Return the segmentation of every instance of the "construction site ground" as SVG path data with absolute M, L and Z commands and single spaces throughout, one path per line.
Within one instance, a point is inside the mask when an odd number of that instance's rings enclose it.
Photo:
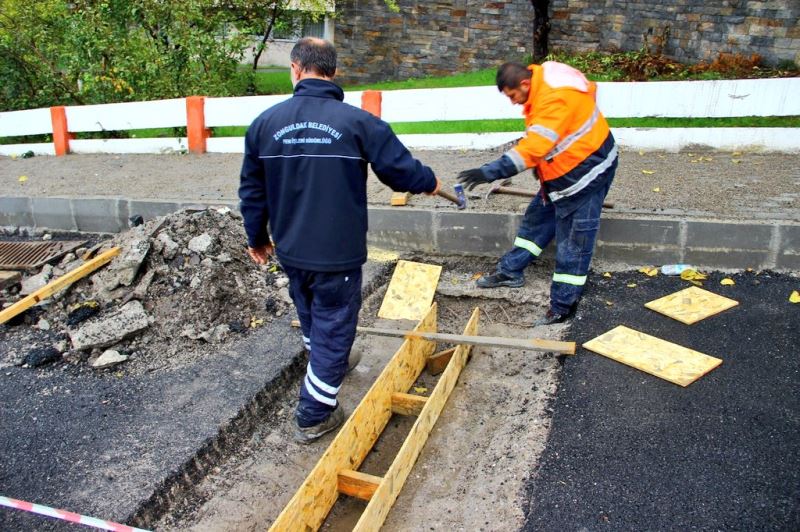
M 480 334 L 521 338 L 538 337 L 584 342 L 621 324 L 722 359 L 723 364 L 685 389 L 580 348 L 574 357 L 477 347 L 385 524 L 384 530 L 616 530 L 733 529 L 796 530 L 800 524 L 800 401 L 799 310 L 788 298 L 800 285 L 797 272 L 711 272 L 703 287 L 739 301 L 738 306 L 689 327 L 644 308 L 644 303 L 691 285 L 677 277 L 647 277 L 634 265 L 596 263 L 579 312 L 569 324 L 535 328 L 531 324 L 546 309 L 552 263 L 531 265 L 524 289 L 477 290 L 473 277 L 494 267 L 491 258 L 404 256 L 444 266 L 436 294 L 440 332 L 460 332 L 474 306 L 482 307 Z M 258 270 L 243 260 L 240 221 L 223 211 L 183 212 L 161 227 L 181 248 L 192 233 L 207 232 L 215 239 L 213 253 L 190 252 L 180 262 L 155 245 L 143 270 L 157 272 L 141 300 L 154 319 L 149 332 L 125 341 L 130 360 L 103 371 L 88 365 L 99 355 L 65 351 L 64 359 L 35 368 L 20 363 L 29 350 L 63 341 L 59 311 L 74 294 L 12 326 L 0 325 L 0 494 L 159 530 L 263 530 L 276 517 L 332 438 L 304 447 L 291 441 L 294 404 L 305 365 L 300 333 L 288 325 L 294 314 L 285 298 L 279 273 Z M 624 153 L 610 199 L 624 212 L 677 212 L 722 218 L 797 219 L 800 172 L 797 155 L 696 153 Z M 210 201 L 235 198 L 240 155 L 120 156 L 0 159 L 0 178 L 6 194 L 51 196 L 109 196 Z M 346 379 L 339 399 L 350 412 L 401 341 L 360 335 L 353 349 L 362 359 Z M 376 252 L 365 270 L 365 301 L 359 324 L 399 328 L 413 325 L 375 317 L 397 256 Z M 411 423 L 396 415 L 360 470 L 377 474 L 386 469 Z M 497 153 L 415 152 L 451 184 L 457 171 L 484 162 Z M 13 510 L 0 509 L 0 530 L 74 530 L 74 526 Z M 354 524 L 365 503 L 342 496 L 323 529 L 341 531 Z M 501 197 L 482 200 L 482 210 L 519 211 L 524 199 Z M 386 205 L 391 192 L 371 181 L 370 202 Z M 451 209 L 439 199 L 417 196 L 414 205 Z M 415 387 L 430 390 L 435 381 L 424 374 Z M 87 281 L 74 290 L 89 297 L 91 284 Z M 217 324 L 203 313 L 216 304 Z M 720 285 L 722 277 L 733 278 L 735 285 Z

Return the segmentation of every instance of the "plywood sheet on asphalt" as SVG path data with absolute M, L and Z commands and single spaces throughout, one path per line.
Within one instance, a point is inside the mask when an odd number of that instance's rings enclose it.
M 681 386 L 687 386 L 721 364 L 722 360 L 640 332 L 624 326 L 619 326 L 583 344 L 583 347 L 594 352 Z
M 426 314 L 432 303 L 441 272 L 442 266 L 400 260 L 397 264 L 381 306 L 378 313 L 379 317 L 387 319 L 399 319 L 420 320 Z
M 695 286 L 688 288 L 646 303 L 645 307 L 665 315 L 683 323 L 690 325 L 738 305 L 738 302 Z

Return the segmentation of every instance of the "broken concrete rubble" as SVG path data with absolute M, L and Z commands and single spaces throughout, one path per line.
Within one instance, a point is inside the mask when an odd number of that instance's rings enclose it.
M 109 348 L 125 353 L 138 353 L 121 366 L 121 371 L 135 373 L 181 365 L 188 360 L 217 354 L 219 345 L 251 330 L 251 324 L 262 324 L 284 315 L 291 309 L 286 277 L 274 261 L 264 267 L 255 265 L 246 254 L 246 238 L 239 215 L 227 209 L 191 208 L 158 218 L 75 252 L 80 259 L 66 257 L 56 266 L 55 276 L 80 266 L 87 255 L 99 254 L 114 246 L 122 248 L 121 253 L 107 266 L 80 280 L 22 315 L 19 326 L 0 326 L 0 340 L 19 345 L 52 345 L 62 338 L 70 338 L 71 347 L 62 359 L 73 365 L 86 365 L 90 350 Z M 18 284 L 0 291 L 0 305 L 11 305 L 20 298 Z M 0 366 L 21 363 L 18 356 L 12 360 L 0 351 Z M 51 325 L 48 331 L 34 326 L 43 319 Z
M 102 313 L 95 318 L 85 322 L 76 330 L 69 333 L 73 348 L 80 350 L 111 346 L 147 328 L 150 324 L 149 317 L 139 301 L 132 301 L 119 308 L 107 314 Z

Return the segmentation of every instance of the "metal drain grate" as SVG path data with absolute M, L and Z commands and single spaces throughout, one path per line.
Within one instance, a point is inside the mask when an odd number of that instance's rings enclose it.
M 86 243 L 86 241 L 46 241 L 44 242 L 0 242 L 0 269 L 20 270 L 35 269 L 54 259 L 58 258 Z

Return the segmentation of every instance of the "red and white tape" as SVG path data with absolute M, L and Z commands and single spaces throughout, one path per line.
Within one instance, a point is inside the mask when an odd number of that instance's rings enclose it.
M 3 506 L 59 519 L 100 529 L 118 532 L 150 532 L 145 530 L 104 520 L 86 516 L 71 512 L 24 501 L 6 497 L 0 495 L 0 506 Z

